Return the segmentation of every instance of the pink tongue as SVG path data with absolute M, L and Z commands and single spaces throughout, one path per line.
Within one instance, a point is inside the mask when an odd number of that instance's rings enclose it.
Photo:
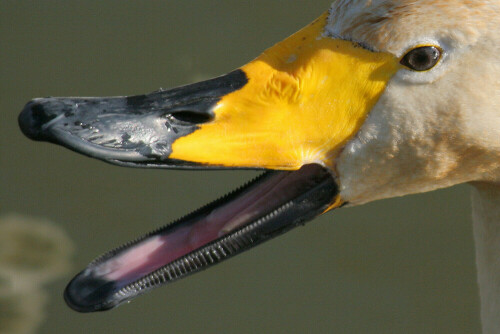
M 252 187 L 241 195 L 217 208 L 196 222 L 179 227 L 167 234 L 161 234 L 149 237 L 131 248 L 99 265 L 95 269 L 97 274 L 103 275 L 105 279 L 110 280 L 132 282 L 197 249 L 263 216 L 289 201 L 300 194 L 307 185 L 307 180 L 310 176 L 307 170 L 308 166 L 303 166 L 300 171 L 276 173 L 257 185 Z

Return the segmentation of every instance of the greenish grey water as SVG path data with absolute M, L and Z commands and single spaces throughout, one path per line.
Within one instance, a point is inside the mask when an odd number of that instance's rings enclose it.
M 255 175 L 251 172 L 190 172 L 126 169 L 108 165 L 49 144 L 28 141 L 17 128 L 17 114 L 29 99 L 41 96 L 124 95 L 149 92 L 162 87 L 166 88 L 225 73 L 252 59 L 264 49 L 310 22 L 327 8 L 329 1 L 151 1 L 3 1 L 0 5 L 0 160 L 1 167 L 0 213 L 14 212 L 52 220 L 73 239 L 76 248 L 71 273 L 49 286 L 44 320 L 36 333 L 129 333 L 158 331 L 177 333 L 253 333 L 257 331 L 279 333 L 478 333 L 480 328 L 468 186 L 460 186 L 431 193 L 376 202 L 362 207 L 337 210 L 301 228 L 209 270 L 155 291 L 115 310 L 97 314 L 78 314 L 67 308 L 62 299 L 62 292 L 68 279 L 98 254 L 178 217 L 226 192 Z

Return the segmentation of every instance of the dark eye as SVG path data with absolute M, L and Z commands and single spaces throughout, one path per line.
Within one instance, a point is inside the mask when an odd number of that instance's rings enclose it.
M 400 63 L 405 66 L 413 70 L 418 71 L 425 71 L 430 69 L 435 66 L 438 62 L 441 56 L 441 51 L 437 47 L 431 46 L 425 46 L 421 47 L 418 47 L 410 51 L 401 59 Z

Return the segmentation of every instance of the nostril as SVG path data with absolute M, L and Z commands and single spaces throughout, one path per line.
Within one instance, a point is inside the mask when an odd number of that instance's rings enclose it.
M 210 113 L 201 113 L 190 111 L 177 111 L 169 115 L 173 118 L 182 122 L 193 124 L 200 124 L 208 122 L 212 120 L 214 116 Z

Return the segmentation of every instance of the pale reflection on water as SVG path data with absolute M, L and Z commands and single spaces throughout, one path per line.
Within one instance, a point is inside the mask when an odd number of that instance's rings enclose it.
M 50 300 L 44 286 L 67 272 L 71 266 L 70 262 L 74 247 L 72 242 L 62 229 L 49 221 L 15 214 L 0 216 L 0 333 L 25 334 L 34 333 L 46 316 L 45 307 Z

